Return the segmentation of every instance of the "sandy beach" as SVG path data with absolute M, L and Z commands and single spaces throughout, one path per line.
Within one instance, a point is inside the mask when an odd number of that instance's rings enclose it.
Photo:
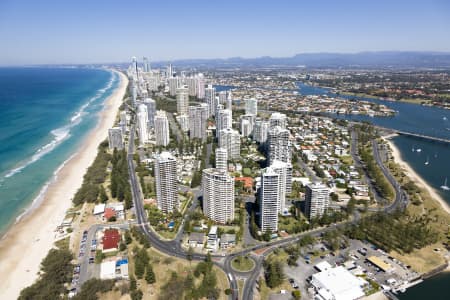
M 404 169 L 407 174 L 407 176 L 413 180 L 419 186 L 426 189 L 431 196 L 439 202 L 441 206 L 446 212 L 450 214 L 450 207 L 446 201 L 429 185 L 403 160 L 400 153 L 398 149 L 394 144 L 394 143 L 387 138 L 385 138 L 391 149 L 395 162 L 399 163 L 402 168 Z
M 85 140 L 79 150 L 60 170 L 55 181 L 50 184 L 47 191 L 42 200 L 40 206 L 31 213 L 25 216 L 8 231 L 4 239 L 0 240 L 0 272 L 1 276 L 0 285 L 1 299 L 16 299 L 23 288 L 32 284 L 37 277 L 41 260 L 45 257 L 54 244 L 56 227 L 63 221 L 66 212 L 71 206 L 71 200 L 82 183 L 84 173 L 96 157 L 97 147 L 107 136 L 107 130 L 113 125 L 118 109 L 122 102 L 128 83 L 126 76 L 118 72 L 120 76 L 120 83 L 111 96 L 106 100 L 104 108 L 99 114 L 99 122 Z

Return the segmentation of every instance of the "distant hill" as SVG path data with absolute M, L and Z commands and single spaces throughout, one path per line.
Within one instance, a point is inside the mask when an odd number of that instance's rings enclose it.
M 171 61 L 175 66 L 192 67 L 222 67 L 226 68 L 241 67 L 287 67 L 304 66 L 310 68 L 450 68 L 450 53 L 446 52 L 425 52 L 391 51 L 382 51 L 380 52 L 340 53 L 308 53 L 298 54 L 292 57 L 270 57 L 246 58 L 236 57 L 224 59 L 191 59 L 177 60 Z M 167 64 L 167 62 L 153 62 L 152 65 L 162 65 Z

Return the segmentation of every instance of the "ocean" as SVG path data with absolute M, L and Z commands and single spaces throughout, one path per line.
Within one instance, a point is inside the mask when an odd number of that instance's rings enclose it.
M 83 140 L 92 128 L 96 127 L 98 112 L 102 109 L 105 99 L 113 92 L 119 81 L 118 75 L 108 70 L 80 68 L 0 68 L 0 111 L 2 115 L 0 121 L 0 235 L 4 234 L 7 228 L 11 225 L 30 209 L 37 206 L 49 183 L 54 179 L 62 165 L 75 153 Z

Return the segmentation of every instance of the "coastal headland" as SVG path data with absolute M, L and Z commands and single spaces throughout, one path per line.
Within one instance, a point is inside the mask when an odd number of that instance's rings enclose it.
M 16 299 L 23 288 L 32 284 L 37 277 L 41 261 L 53 246 L 55 239 L 55 230 L 62 222 L 68 209 L 72 206 L 71 200 L 82 183 L 84 173 L 96 157 L 98 145 L 107 137 L 107 130 L 112 126 L 126 90 L 128 83 L 127 77 L 118 71 L 120 79 L 118 87 L 105 102 L 104 108 L 99 114 L 99 119 L 97 125 L 85 139 L 77 152 L 59 171 L 43 197 L 41 204 L 11 227 L 0 242 L 0 270 L 2 277 L 0 284 L 2 299 Z

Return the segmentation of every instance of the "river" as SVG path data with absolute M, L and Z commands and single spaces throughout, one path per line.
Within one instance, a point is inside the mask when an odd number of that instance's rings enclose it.
M 385 105 L 397 111 L 397 115 L 390 117 L 372 117 L 361 115 L 340 115 L 335 117 L 351 120 L 367 121 L 383 127 L 442 138 L 450 139 L 450 110 L 402 102 L 385 101 L 366 97 L 338 95 L 343 98 L 369 101 Z M 445 191 L 440 188 L 447 177 L 450 181 L 450 144 L 406 136 L 398 136 L 392 139 L 401 153 L 403 159 L 432 187 L 450 204 L 450 191 Z M 403 294 L 398 295 L 401 300 L 414 300 L 425 299 L 442 300 L 450 298 L 450 273 L 443 273 L 409 289 Z M 325 88 L 311 86 L 303 83 L 298 83 L 299 93 L 303 95 L 325 95 L 336 97 L 337 95 Z M 422 149 L 418 153 L 417 149 Z

